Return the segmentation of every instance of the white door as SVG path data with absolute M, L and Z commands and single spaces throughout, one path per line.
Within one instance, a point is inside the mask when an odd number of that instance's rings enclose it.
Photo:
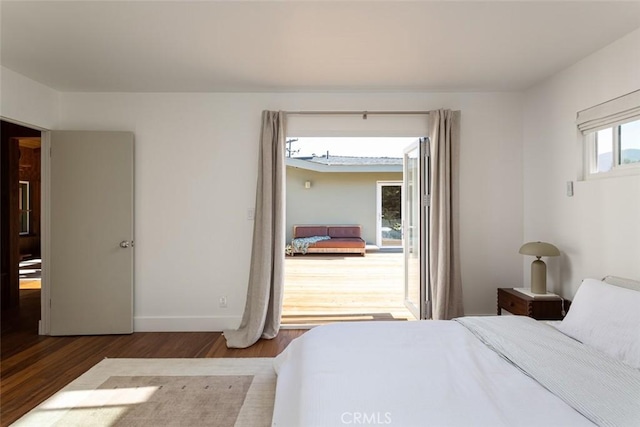
M 50 161 L 49 258 L 46 263 L 49 289 L 49 334 L 54 335 L 79 335 L 124 334 L 133 332 L 133 294 L 134 178 L 134 134 L 127 132 L 80 132 L 55 131 L 50 133 L 51 156 Z
M 428 272 L 428 214 L 429 168 L 427 142 L 426 138 L 416 141 L 405 149 L 403 165 L 403 228 L 404 262 L 405 304 L 418 320 L 428 318 L 428 311 L 429 307 L 427 282 Z

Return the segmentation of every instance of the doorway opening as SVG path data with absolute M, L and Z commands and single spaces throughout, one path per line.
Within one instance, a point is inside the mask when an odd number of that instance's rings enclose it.
M 418 139 L 405 137 L 388 138 L 376 137 L 335 137 L 325 138 L 289 137 L 286 148 L 286 241 L 292 243 L 294 226 L 305 225 L 333 226 L 342 225 L 355 225 L 361 228 L 361 237 L 366 243 L 364 256 L 343 252 L 307 253 L 295 252 L 292 245 L 285 260 L 285 277 L 282 322 L 283 326 L 298 325 L 312 325 L 340 321 L 383 320 L 413 320 L 417 317 L 405 305 L 405 265 L 402 230 L 403 215 L 402 208 L 404 150 Z
M 2 251 L 2 278 L 1 289 L 3 334 L 12 330 L 24 331 L 30 335 L 37 336 L 41 309 L 41 193 L 42 184 L 41 163 L 42 136 L 40 131 L 2 120 L 1 124 L 0 161 L 2 197 L 1 229 Z

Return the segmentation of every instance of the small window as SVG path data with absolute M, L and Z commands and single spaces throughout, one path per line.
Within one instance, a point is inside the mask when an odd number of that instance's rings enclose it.
M 585 178 L 591 178 L 624 175 L 640 175 L 640 89 L 639 89 L 578 112 L 576 122 L 577 126 L 584 138 L 584 172 Z
M 20 235 L 25 235 L 29 234 L 30 207 L 29 200 L 30 200 L 29 187 L 29 181 L 19 181 L 19 199 L 20 221 Z
M 640 174 L 640 119 L 615 125 L 585 134 L 585 139 L 587 152 L 586 161 L 587 176 L 608 176 L 614 174 Z
M 613 164 L 613 138 L 614 132 L 613 128 L 609 128 L 598 131 L 595 136 L 596 150 L 596 155 L 597 153 L 595 168 L 598 173 L 611 171 Z
M 640 119 L 632 122 L 626 123 L 619 126 L 620 154 L 619 164 L 622 165 L 640 164 Z

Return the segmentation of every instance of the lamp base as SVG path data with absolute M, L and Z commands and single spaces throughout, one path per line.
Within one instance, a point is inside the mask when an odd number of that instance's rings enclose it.
M 531 267 L 531 292 L 537 294 L 546 294 L 546 264 L 542 260 L 538 259 L 533 261 Z

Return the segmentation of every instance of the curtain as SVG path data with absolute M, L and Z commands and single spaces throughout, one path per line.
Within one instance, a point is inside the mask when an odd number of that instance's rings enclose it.
M 459 125 L 460 112 L 440 109 L 429 112 L 429 128 L 431 165 L 431 206 L 429 222 L 430 229 L 429 248 L 429 271 L 432 305 L 432 318 L 438 320 L 447 320 L 463 315 L 462 294 L 459 259 L 459 206 L 458 199 Z
M 239 330 L 223 331 L 229 348 L 245 348 L 252 345 L 261 338 L 275 338 L 280 327 L 284 277 L 285 226 L 284 221 L 285 203 L 285 154 L 285 112 L 263 111 L 259 159 L 252 252 L 247 296 L 245 309 Z

